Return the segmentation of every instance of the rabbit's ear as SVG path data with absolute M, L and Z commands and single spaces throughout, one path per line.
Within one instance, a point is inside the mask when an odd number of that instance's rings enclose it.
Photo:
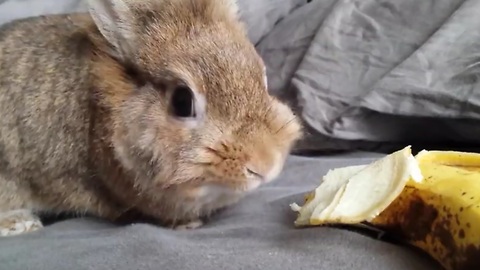
M 124 58 L 128 57 L 130 50 L 133 46 L 134 39 L 133 20 L 132 12 L 129 7 L 125 2 L 125 0 L 88 0 L 89 11 L 100 32 L 111 45 L 115 48 L 117 56 Z

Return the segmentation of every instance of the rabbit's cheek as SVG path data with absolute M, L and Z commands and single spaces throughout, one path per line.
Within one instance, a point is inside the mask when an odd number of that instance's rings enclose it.
M 248 192 L 257 189 L 262 183 L 263 182 L 259 179 L 248 179 L 244 187 L 244 192 Z
M 283 168 L 285 158 L 284 157 L 281 153 L 277 152 L 276 152 L 274 156 L 274 160 L 273 164 L 268 172 L 266 173 L 265 178 L 265 183 L 268 183 L 272 181 L 279 175 Z

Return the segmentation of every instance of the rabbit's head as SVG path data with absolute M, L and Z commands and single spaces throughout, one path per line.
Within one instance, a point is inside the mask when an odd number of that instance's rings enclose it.
M 293 144 L 301 135 L 301 127 L 298 120 L 289 107 L 268 94 L 264 63 L 249 40 L 237 14 L 237 4 L 232 0 L 89 0 L 91 15 L 105 43 L 97 54 L 95 73 L 100 81 L 102 100 L 111 109 L 114 131 L 112 143 L 117 158 L 125 169 L 134 175 L 132 182 L 138 193 L 157 201 L 153 207 L 175 209 L 177 218 L 200 215 L 233 202 L 244 194 L 277 177 Z

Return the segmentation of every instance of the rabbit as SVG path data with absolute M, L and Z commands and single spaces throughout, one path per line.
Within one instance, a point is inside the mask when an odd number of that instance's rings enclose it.
M 296 142 L 302 137 L 302 125 L 292 108 L 268 93 L 265 66 L 250 40 L 240 17 L 237 3 L 233 0 L 88 0 L 88 11 L 82 13 L 47 15 L 16 20 L 0 27 L 0 168 L 0 235 L 9 236 L 32 232 L 42 228 L 41 213 L 58 214 L 90 215 L 114 222 L 124 219 L 139 220 L 146 217 L 157 225 L 172 229 L 194 229 L 202 226 L 211 215 L 236 203 L 258 187 L 276 179 Z

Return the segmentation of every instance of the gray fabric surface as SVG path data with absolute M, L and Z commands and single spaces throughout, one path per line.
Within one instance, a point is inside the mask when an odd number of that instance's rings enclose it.
M 238 204 L 215 216 L 205 227 L 192 231 L 174 231 L 145 224 L 117 226 L 91 219 L 80 219 L 63 221 L 47 227 L 40 231 L 9 239 L 0 239 L 0 270 L 64 270 L 110 269 L 123 270 L 141 269 L 145 270 L 172 269 L 270 269 L 297 270 L 304 269 L 347 270 L 357 269 L 374 270 L 432 270 L 438 268 L 430 259 L 411 249 L 376 240 L 359 233 L 335 228 L 319 228 L 297 229 L 292 226 L 296 215 L 289 209 L 289 204 L 293 202 L 302 203 L 304 193 L 318 185 L 320 177 L 329 169 L 342 166 L 367 163 L 379 155 L 367 154 L 353 154 L 346 156 L 335 156 L 320 158 L 307 158 L 293 157 L 289 159 L 288 164 L 282 176 L 273 183 L 251 194 Z
M 409 0 L 356 0 L 350 1 L 326 0 L 311 2 L 295 10 L 280 22 L 257 46 L 268 66 L 271 91 L 286 98 L 294 104 L 314 134 L 315 147 L 323 148 L 322 141 L 317 139 L 318 133 L 334 139 L 363 140 L 373 142 L 437 141 L 480 142 L 479 117 L 480 91 L 478 77 L 480 37 L 477 30 L 480 26 L 480 0 L 427 0 L 423 1 Z

